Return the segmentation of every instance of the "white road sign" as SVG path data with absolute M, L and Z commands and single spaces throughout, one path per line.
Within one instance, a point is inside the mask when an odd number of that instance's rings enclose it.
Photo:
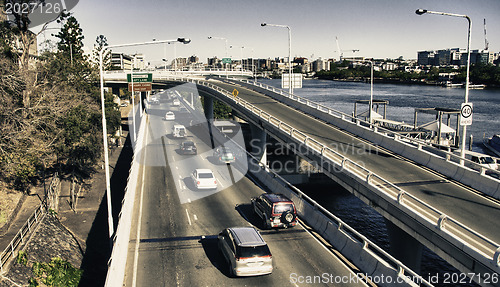
M 464 126 L 471 125 L 472 123 L 473 106 L 472 103 L 462 103 L 461 105 L 460 124 L 460 125 Z
M 300 73 L 292 73 L 292 86 L 294 89 L 298 88 L 302 88 L 302 74 Z M 288 89 L 289 87 L 289 75 L 288 73 L 284 73 L 283 75 L 282 73 L 282 79 L 281 83 L 282 85 L 282 89 Z

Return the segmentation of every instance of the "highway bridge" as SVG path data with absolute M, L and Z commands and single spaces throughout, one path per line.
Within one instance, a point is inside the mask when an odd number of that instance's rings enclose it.
M 402 261 L 418 268 L 420 242 L 462 271 L 477 274 L 499 274 L 500 234 L 497 219 L 500 214 L 498 200 L 484 195 L 480 189 L 471 187 L 408 158 L 406 153 L 397 154 L 376 141 L 369 141 L 352 132 L 360 129 L 360 122 L 354 122 L 352 128 L 339 128 L 320 115 L 321 109 L 301 111 L 301 103 L 290 103 L 291 95 L 285 96 L 280 92 L 250 83 L 224 80 L 169 79 L 169 81 L 196 82 L 207 104 L 210 98 L 216 98 L 230 105 L 237 114 L 265 133 L 271 135 L 323 169 L 324 172 L 378 211 L 387 219 L 392 234 L 391 243 L 400 247 Z M 139 232 L 135 242 L 139 250 L 147 245 L 173 250 L 185 245 L 197 250 L 213 240 L 214 230 L 191 228 L 195 231 L 174 233 L 178 226 L 179 230 L 192 229 L 185 226 L 181 227 L 183 222 L 191 226 L 207 213 L 207 204 L 199 203 L 211 199 L 225 213 L 261 191 L 245 177 L 226 190 L 187 204 L 194 207 L 172 207 L 165 210 L 162 198 L 149 194 L 144 196 L 159 208 L 145 226 L 152 225 L 159 228 L 148 228 L 148 233 Z M 166 190 L 167 201 L 178 200 L 172 193 L 168 198 L 168 184 L 175 185 L 176 171 L 170 174 L 164 170 L 152 171 L 160 173 L 145 181 L 146 187 L 139 190 Z M 151 149 L 155 159 L 163 155 L 168 162 L 168 156 L 176 156 L 175 150 L 169 150 L 168 138 L 151 146 L 150 141 L 146 135 L 147 150 Z M 253 190 L 241 197 L 228 192 L 240 183 L 247 182 L 244 190 Z M 240 216 L 230 220 L 239 220 L 238 224 L 251 223 L 251 219 L 240 209 Z M 296 229 L 278 234 L 290 234 L 291 238 L 305 234 Z M 177 270 L 185 264 L 175 264 L 164 270 Z M 417 145 L 413 153 L 426 152 L 422 146 Z M 139 281 L 140 274 L 134 279 L 127 275 L 127 282 Z M 133 211 L 139 215 L 132 217 L 142 223 L 141 212 Z M 166 220 L 154 215 L 168 213 Z M 219 262 L 211 260 L 213 266 L 221 269 Z M 145 167 L 140 176 L 150 176 Z M 161 224 L 170 224 L 172 228 L 163 229 Z M 231 93 L 236 88 L 239 92 L 235 98 Z M 150 251 L 152 256 L 158 253 L 154 247 Z M 234 223 L 225 221 L 217 227 Z M 328 226 L 318 226 L 326 233 Z M 303 272 L 314 271 L 305 266 Z M 184 256 L 179 255 L 178 260 L 187 260 Z M 483 177 L 484 172 L 479 169 L 478 174 Z M 231 202 L 225 205 L 217 200 Z M 172 175 L 173 181 L 164 180 Z M 207 253 L 201 260 L 211 257 Z M 311 103 L 305 103 L 306 108 L 311 107 Z M 233 194 L 224 198 L 223 193 Z M 396 137 L 393 142 L 402 142 Z M 311 218 L 302 218 L 306 223 Z M 187 175 L 176 175 L 182 179 Z M 193 262 L 197 256 L 191 255 Z M 402 231 L 411 235 L 406 237 Z M 266 137 L 257 135 L 261 140 Z M 337 118 L 345 120 L 343 115 Z M 144 262 L 134 266 L 143 266 Z M 247 188 L 254 185 L 256 189 Z

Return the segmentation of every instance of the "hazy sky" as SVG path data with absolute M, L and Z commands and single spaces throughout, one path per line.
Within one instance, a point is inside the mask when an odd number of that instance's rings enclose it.
M 106 36 L 110 45 L 115 44 L 150 41 L 154 38 L 164 40 L 186 37 L 193 41 L 187 45 L 177 45 L 177 57 L 196 55 L 204 62 L 211 56 L 224 57 L 224 40 L 207 40 L 208 36 L 228 38 L 228 45 L 234 46 L 227 53 L 237 60 L 242 57 L 269 58 L 288 56 L 287 30 L 283 28 L 259 26 L 263 22 L 290 25 L 292 33 L 292 56 L 335 58 L 339 56 L 335 39 L 337 35 L 341 50 L 358 49 L 357 56 L 381 58 L 416 58 L 417 51 L 451 48 L 466 48 L 467 32 L 467 23 L 466 19 L 425 14 L 421 16 L 414 14 L 417 8 L 468 15 L 472 18 L 472 49 L 484 49 L 483 18 L 487 20 L 487 33 L 491 51 L 500 52 L 500 16 L 500 0 L 300 0 L 153 0 L 133 1 L 127 0 L 81 0 L 73 11 L 84 32 L 86 46 L 91 48 L 100 33 Z M 156 45 L 154 46 L 119 50 L 127 53 L 140 52 L 146 54 L 147 61 L 159 64 L 165 56 L 169 61 L 174 58 L 173 45 Z M 344 56 L 353 56 L 352 52 L 344 52 Z

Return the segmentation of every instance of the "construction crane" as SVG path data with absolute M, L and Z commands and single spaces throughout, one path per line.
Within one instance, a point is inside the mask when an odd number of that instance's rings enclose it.
M 342 62 L 343 54 L 345 52 L 353 52 L 351 53 L 359 52 L 359 50 L 358 49 L 342 50 L 340 48 L 339 43 L 337 35 L 335 38 L 336 38 L 337 51 L 334 51 L 339 53 L 339 61 Z
M 487 51 L 489 47 L 489 43 L 487 39 L 486 28 L 486 20 L 484 17 L 484 30 L 485 46 L 485 50 Z

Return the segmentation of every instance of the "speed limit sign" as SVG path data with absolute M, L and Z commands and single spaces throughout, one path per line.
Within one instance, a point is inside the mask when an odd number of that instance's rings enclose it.
M 460 125 L 464 126 L 471 125 L 472 123 L 473 106 L 472 103 L 462 103 L 461 108 L 460 121 Z

